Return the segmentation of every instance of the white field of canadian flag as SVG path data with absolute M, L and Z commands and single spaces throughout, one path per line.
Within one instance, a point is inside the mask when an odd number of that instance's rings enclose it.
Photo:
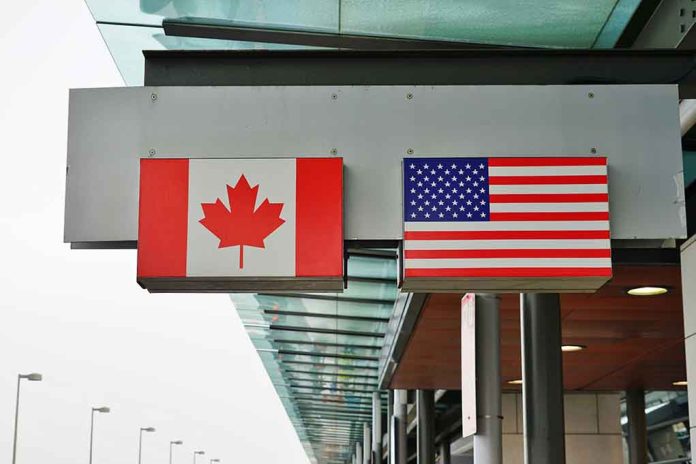
M 341 277 L 343 273 L 342 178 L 342 158 L 284 158 L 276 159 L 141 159 L 138 246 L 138 279 L 144 278 L 303 277 Z

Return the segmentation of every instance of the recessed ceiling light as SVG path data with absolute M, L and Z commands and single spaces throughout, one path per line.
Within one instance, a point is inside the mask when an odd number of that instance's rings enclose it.
M 661 295 L 667 293 L 669 289 L 662 287 L 645 286 L 643 287 L 638 287 L 627 290 L 627 293 L 634 296 L 652 296 Z
M 508 384 L 513 385 L 521 385 L 523 384 L 523 380 L 521 379 L 515 379 L 507 382 Z
M 562 345 L 561 350 L 564 352 L 574 352 L 583 350 L 587 347 L 583 345 L 579 345 L 569 344 L 567 345 Z
M 676 381 L 671 384 L 674 386 L 682 387 L 688 385 L 688 382 L 685 380 L 679 380 L 681 381 Z

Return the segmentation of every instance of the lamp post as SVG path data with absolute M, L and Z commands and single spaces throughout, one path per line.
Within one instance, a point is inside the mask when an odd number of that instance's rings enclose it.
M 140 431 L 139 441 L 138 454 L 138 464 L 141 464 L 142 460 L 142 440 L 143 432 L 154 432 L 157 430 L 153 427 L 148 427 L 142 428 L 141 426 Z
M 16 406 L 15 414 L 14 433 L 13 449 L 12 464 L 16 464 L 16 451 L 17 447 L 18 427 L 19 408 L 20 392 L 20 385 L 22 379 L 26 379 L 30 381 L 42 381 L 42 375 L 38 373 L 32 373 L 30 374 L 19 374 L 18 377 L 17 387 Z
M 169 464 L 172 464 L 173 455 L 172 451 L 173 447 L 173 445 L 183 445 L 183 441 L 179 440 L 175 440 L 177 441 L 170 441 L 169 454 Z
M 200 450 L 198 451 L 194 451 L 193 456 L 193 464 L 196 464 L 196 459 L 197 455 L 204 455 L 205 453 L 204 451 Z
M 94 412 L 105 413 L 110 413 L 110 407 L 104 407 L 94 408 L 93 406 L 91 413 L 90 439 L 89 454 L 89 464 L 92 464 L 93 448 L 93 444 L 94 422 Z

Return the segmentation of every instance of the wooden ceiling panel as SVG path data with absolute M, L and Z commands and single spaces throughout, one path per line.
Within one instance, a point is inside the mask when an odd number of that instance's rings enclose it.
M 563 354 L 564 383 L 567 390 L 621 390 L 631 387 L 641 387 L 647 389 L 673 389 L 672 382 L 685 378 L 682 307 L 679 266 L 616 266 L 614 278 L 595 294 L 562 294 L 563 344 L 579 344 L 587 347 L 582 351 Z M 460 389 L 460 336 L 459 303 L 461 294 L 431 294 L 428 298 L 391 382 L 391 388 Z M 508 385 L 506 381 L 521 378 L 519 295 L 501 295 L 501 372 L 505 389 L 520 388 Z M 644 285 L 664 286 L 670 289 L 669 294 L 653 297 L 636 297 L 627 295 L 626 289 Z

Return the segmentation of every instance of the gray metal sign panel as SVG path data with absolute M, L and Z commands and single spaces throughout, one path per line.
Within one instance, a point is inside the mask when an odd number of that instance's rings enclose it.
M 113 242 L 136 241 L 137 233 L 139 157 L 270 157 L 343 156 L 345 165 L 345 239 L 398 239 L 402 238 L 401 160 L 408 156 L 571 156 L 596 154 L 608 156 L 612 239 L 660 239 L 685 237 L 685 224 L 677 87 L 669 85 L 583 85 L 575 86 L 376 86 L 260 87 L 155 87 L 72 90 L 70 100 L 65 242 Z

